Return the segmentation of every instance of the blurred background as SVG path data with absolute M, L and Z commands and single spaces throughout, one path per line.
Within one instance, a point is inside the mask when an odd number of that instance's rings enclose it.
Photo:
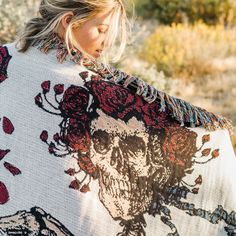
M 128 45 L 126 52 L 121 61 L 116 66 L 133 75 L 138 76 L 158 89 L 185 100 L 197 106 L 199 106 L 217 114 L 222 115 L 232 120 L 236 130 L 236 0 L 134 0 L 136 17 L 131 40 Z M 27 20 L 36 15 L 36 13 L 40 0 L 0 0 L 0 44 L 13 42 L 19 29 Z M 236 151 L 236 134 L 232 137 L 232 142 Z

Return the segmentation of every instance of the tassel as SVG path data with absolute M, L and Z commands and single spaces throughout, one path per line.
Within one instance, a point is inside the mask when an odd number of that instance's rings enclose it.
M 96 61 L 88 60 L 83 64 L 87 69 L 92 71 L 96 73 L 106 80 L 110 81 L 123 86 L 135 92 L 144 98 L 143 99 L 150 103 L 154 102 L 158 102 L 160 106 L 159 112 L 167 112 L 171 117 L 180 122 L 181 126 L 186 126 L 195 127 L 202 126 L 209 131 L 213 131 L 219 129 L 228 129 L 231 136 L 234 132 L 232 122 L 232 121 L 224 117 L 219 116 L 212 113 L 202 108 L 192 105 L 185 101 L 178 98 L 173 97 L 149 85 L 137 77 L 131 76 L 122 71 L 113 67 L 110 67 L 109 70 L 101 63 L 97 63 Z M 54 32 L 52 32 L 44 40 L 40 39 L 35 41 L 32 46 L 37 46 L 42 52 L 47 53 L 51 49 L 57 49 L 57 60 L 61 63 L 65 60 L 68 54 L 67 48 L 64 41 Z M 72 56 L 70 59 L 76 63 L 81 65 L 83 58 L 83 54 L 78 50 L 72 50 Z
M 181 123 L 181 125 L 188 123 L 189 123 L 191 127 L 203 126 L 205 128 L 210 131 L 214 131 L 220 128 L 223 129 L 228 129 L 231 135 L 234 133 L 234 129 L 232 123 L 232 121 L 226 118 L 219 116 L 218 116 L 199 107 L 190 104 L 180 99 L 172 97 L 166 94 L 165 95 L 166 97 L 165 104 L 171 116 Z M 161 99 L 164 96 L 160 96 Z
M 130 77 L 126 80 L 124 77 L 127 77 L 127 75 L 123 77 L 123 83 L 125 87 L 130 88 L 135 88 L 137 93 L 141 95 L 147 101 L 151 103 L 157 100 L 160 104 L 159 112 L 168 112 L 171 116 L 171 117 L 180 122 L 181 126 L 188 126 L 193 127 L 203 126 L 206 130 L 213 131 L 220 129 L 227 129 L 232 136 L 234 133 L 234 129 L 231 120 L 227 118 L 214 114 L 200 107 L 195 106 L 185 101 L 178 98 L 173 97 L 165 93 L 154 88 L 154 89 L 143 81 L 136 77 Z M 116 82 L 116 78 L 112 78 L 111 81 Z M 148 86 L 150 89 L 147 90 L 152 94 L 146 93 Z M 150 101 L 147 97 L 155 98 Z

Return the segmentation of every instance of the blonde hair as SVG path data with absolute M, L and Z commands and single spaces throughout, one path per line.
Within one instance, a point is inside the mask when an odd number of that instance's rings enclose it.
M 125 49 L 130 36 L 131 36 L 132 26 L 134 19 L 134 5 L 131 9 L 131 17 L 129 21 L 126 10 L 132 5 L 126 4 L 120 0 L 43 0 L 40 5 L 38 13 L 40 17 L 33 18 L 27 22 L 17 40 L 17 50 L 20 52 L 24 52 L 37 41 L 41 39 L 45 39 L 51 32 L 56 31 L 64 14 L 73 11 L 74 15 L 67 28 L 65 34 L 65 41 L 69 55 L 71 53 L 71 49 L 77 49 L 83 52 L 88 57 L 94 59 L 91 54 L 89 56 L 77 42 L 73 34 L 73 27 L 78 27 L 85 22 L 93 18 L 97 14 L 107 10 L 112 11 L 112 17 L 104 44 L 109 50 L 117 48 L 117 52 L 113 51 L 109 54 L 108 49 L 103 53 L 101 59 L 105 66 L 110 62 L 114 63 L 119 61 Z M 115 47 L 116 43 L 120 47 Z

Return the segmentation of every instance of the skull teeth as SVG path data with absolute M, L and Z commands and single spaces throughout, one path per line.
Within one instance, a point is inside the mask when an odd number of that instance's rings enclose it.
M 130 189 L 128 183 L 123 180 L 122 179 L 119 183 L 119 186 L 121 190 L 130 191 Z
M 128 199 L 130 195 L 131 187 L 127 181 L 114 179 L 114 178 L 104 173 L 102 175 L 102 181 L 105 186 L 106 192 L 113 197 L 121 197 L 126 198 Z

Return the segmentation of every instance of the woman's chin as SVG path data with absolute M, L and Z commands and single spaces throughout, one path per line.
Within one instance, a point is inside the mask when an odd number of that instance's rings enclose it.
M 94 56 L 93 54 L 94 58 L 98 59 L 96 58 L 99 58 L 101 55 L 101 53 L 97 52 L 95 54 L 94 52 Z

